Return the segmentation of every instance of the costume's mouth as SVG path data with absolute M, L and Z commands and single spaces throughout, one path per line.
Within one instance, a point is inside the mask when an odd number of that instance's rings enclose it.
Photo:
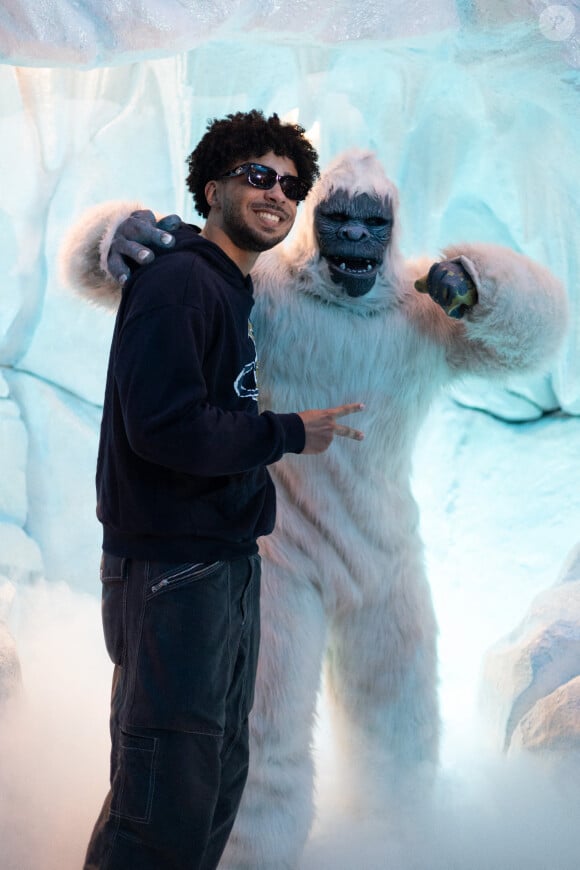
M 382 261 L 375 258 L 333 256 L 326 256 L 331 279 L 335 283 L 341 285 L 348 296 L 355 298 L 367 294 L 373 287 Z
M 347 275 L 357 277 L 374 277 L 379 269 L 380 261 L 372 258 L 346 257 L 328 256 L 327 259 L 330 269 L 340 275 Z

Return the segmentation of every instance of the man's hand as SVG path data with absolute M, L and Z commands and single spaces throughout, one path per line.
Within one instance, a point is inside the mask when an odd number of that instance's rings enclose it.
M 423 293 L 428 293 L 435 302 L 440 305 L 449 317 L 456 319 L 462 318 L 468 309 L 474 306 L 478 300 L 477 290 L 470 276 L 461 263 L 450 260 L 445 260 L 431 265 L 428 275 L 415 282 L 415 289 Z
M 299 413 L 305 427 L 306 439 L 303 454 L 318 454 L 324 452 L 330 445 L 335 436 L 350 438 L 359 441 L 363 440 L 364 436 L 362 432 L 335 422 L 339 418 L 363 410 L 365 405 L 358 403 L 353 403 L 330 409 L 304 411 Z
M 146 209 L 134 212 L 124 221 L 118 227 L 113 238 L 107 259 L 107 264 L 110 274 L 120 284 L 124 284 L 131 273 L 131 268 L 124 258 L 135 261 L 138 265 L 150 262 L 154 259 L 154 253 L 147 245 L 153 244 L 162 247 L 172 247 L 176 240 L 171 233 L 181 224 L 181 218 L 177 215 L 166 216 L 156 223 L 154 214 Z

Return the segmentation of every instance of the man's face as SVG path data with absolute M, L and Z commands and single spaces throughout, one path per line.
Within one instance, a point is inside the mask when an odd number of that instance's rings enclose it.
M 234 245 L 243 251 L 262 252 L 268 250 L 286 238 L 292 227 L 296 216 L 298 203 L 286 197 L 282 190 L 278 181 L 271 189 L 265 190 L 254 187 L 248 182 L 246 175 L 219 179 L 220 226 Z M 278 175 L 297 175 L 295 164 L 290 158 L 277 156 L 272 151 L 257 157 L 245 159 L 243 163 L 258 163 L 274 169 Z

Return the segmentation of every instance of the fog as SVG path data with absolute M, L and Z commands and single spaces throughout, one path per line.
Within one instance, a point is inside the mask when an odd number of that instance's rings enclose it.
M 320 704 L 316 746 L 318 816 L 301 865 L 302 870 L 383 870 L 577 870 L 580 851 L 580 769 L 578 752 L 504 755 L 480 703 L 482 661 L 488 648 L 519 621 L 534 593 L 552 584 L 558 572 L 557 554 L 575 541 L 580 505 L 580 491 L 570 471 L 580 450 L 580 424 L 574 417 L 558 416 L 523 424 L 512 425 L 444 399 L 433 411 L 419 441 L 415 475 L 429 569 L 439 622 L 443 740 L 441 767 L 432 791 L 394 799 L 376 819 L 347 807 L 349 772 L 340 767 L 323 698 Z M 21 589 L 11 614 L 11 628 L 18 641 L 23 677 L 23 694 L 9 706 L 0 719 L 0 833 L 2 870 L 76 870 L 81 864 L 89 833 L 107 788 L 108 743 L 107 720 L 111 667 L 102 644 L 99 598 L 61 583 L 38 579 Z M 529 478 L 529 468 L 543 468 L 543 485 Z M 471 458 L 479 454 L 485 473 Z M 99 582 L 95 565 L 93 583 Z

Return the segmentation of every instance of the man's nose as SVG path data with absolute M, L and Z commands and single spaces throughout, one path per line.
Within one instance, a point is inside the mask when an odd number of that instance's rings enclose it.
M 273 187 L 264 191 L 266 198 L 270 199 L 274 201 L 281 201 L 286 199 L 285 195 L 280 185 L 278 179 Z

